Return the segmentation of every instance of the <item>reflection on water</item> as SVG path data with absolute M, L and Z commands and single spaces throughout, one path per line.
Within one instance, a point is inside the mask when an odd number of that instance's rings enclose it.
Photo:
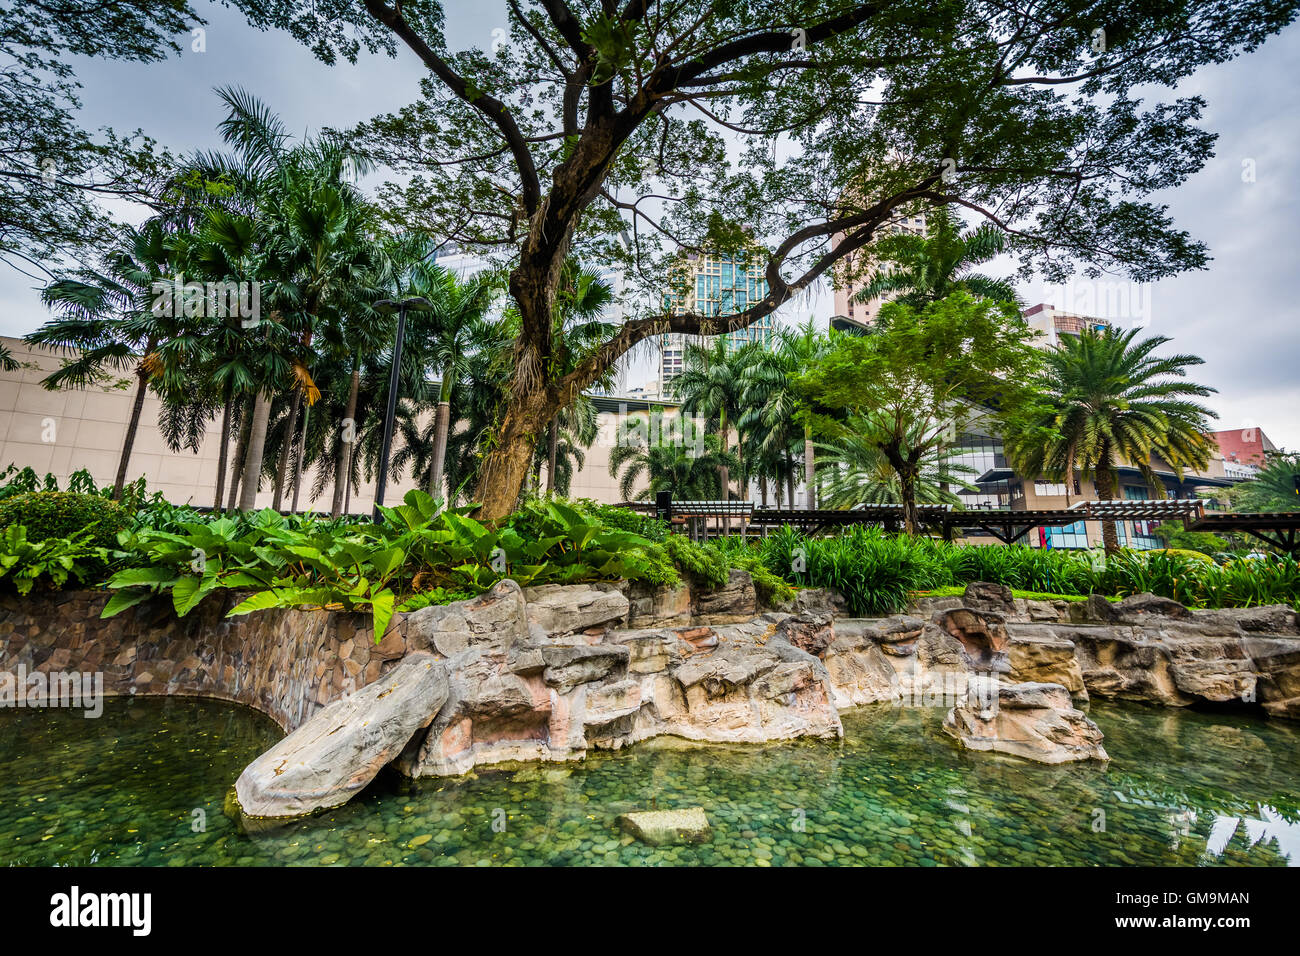
M 0 710 L 0 864 L 326 864 L 543 865 L 547 864 L 944 865 L 1283 865 L 1300 863 L 1300 728 L 1259 719 L 1117 705 L 1094 705 L 1091 714 L 1105 733 L 1111 764 L 1049 767 L 960 750 L 939 729 L 942 711 L 875 706 L 846 715 L 844 741 L 706 748 L 663 739 L 577 763 L 482 772 L 463 779 L 412 784 L 387 776 L 347 807 L 268 834 L 245 836 L 222 814 L 223 797 L 244 765 L 280 736 L 270 720 L 237 705 L 201 700 L 113 699 L 98 721 L 60 710 Z M 714 829 L 710 844 L 652 849 L 619 833 L 614 817 L 632 808 L 704 806 Z

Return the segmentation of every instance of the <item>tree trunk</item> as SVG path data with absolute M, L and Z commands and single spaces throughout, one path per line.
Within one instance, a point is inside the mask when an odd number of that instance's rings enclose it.
M 761 475 L 759 478 L 761 501 L 761 507 L 765 509 L 768 507 L 768 485 L 766 475 Z
M 353 452 L 356 444 L 356 409 L 358 397 L 360 376 L 359 365 L 354 362 L 347 405 L 343 425 L 344 430 L 341 436 L 341 447 L 337 459 L 331 513 L 332 517 L 338 517 L 342 512 L 344 505 L 344 494 L 351 472 Z
M 558 418 L 552 418 L 548 428 L 547 451 L 547 496 L 554 495 L 556 487 L 556 472 L 558 456 Z
M 483 458 L 474 498 L 480 503 L 476 515 L 481 522 L 496 523 L 514 511 L 533 458 L 538 434 L 557 409 L 541 388 L 531 391 L 515 391 L 508 402 L 496 444 Z
M 450 401 L 439 401 L 435 411 L 435 426 L 433 456 L 428 492 L 432 497 L 446 501 L 450 495 L 444 496 L 443 485 L 446 451 L 449 438 L 450 418 Z
M 293 490 L 290 511 L 296 513 L 298 509 L 301 483 L 304 468 L 305 446 L 306 437 L 310 419 L 311 407 L 309 404 L 303 412 L 303 425 L 299 434 L 293 470 Z
M 243 469 L 243 485 L 239 501 L 239 510 L 250 511 L 255 507 L 262 467 L 266 436 L 270 416 L 271 400 L 260 391 L 254 397 L 252 416 L 252 424 Z
M 813 442 L 810 433 L 805 429 L 804 450 L 805 480 L 807 491 L 807 506 L 810 510 L 816 508 L 817 495 L 815 489 L 815 463 Z
M 220 512 L 222 507 L 227 469 L 227 458 L 229 451 L 230 423 L 233 400 L 233 394 L 227 394 L 224 404 L 219 449 L 218 467 L 213 508 L 215 512 Z
M 1101 502 L 1113 500 L 1115 493 L 1115 476 L 1109 463 L 1110 458 L 1109 449 L 1104 449 L 1102 460 L 1095 469 L 1095 482 L 1098 498 Z M 1115 554 L 1120 550 L 1115 522 L 1111 521 L 1102 521 L 1102 528 L 1103 545 L 1107 555 Z
M 918 534 L 920 530 L 919 514 L 917 508 L 915 482 L 916 484 L 916 466 L 909 462 L 900 473 L 900 486 L 903 508 L 904 532 L 911 537 Z
M 129 462 L 137 432 L 147 390 L 148 374 L 143 367 L 136 370 L 138 383 L 119 461 L 112 497 L 115 502 L 121 499 L 126 479 Z
M 292 397 L 285 432 L 282 440 L 280 454 L 276 470 L 272 508 L 277 511 L 281 509 L 285 479 L 288 472 L 292 447 L 295 441 L 298 414 L 302 398 L 302 391 L 295 390 Z
M 903 513 L 903 531 L 910 536 L 918 534 L 921 528 L 916 500 L 916 481 L 920 470 L 918 465 L 919 451 L 916 458 L 902 456 L 897 446 L 885 446 L 880 449 L 899 477 L 901 502 Z
M 252 406 L 255 399 L 250 399 L 243 411 L 239 437 L 236 446 L 235 453 L 231 461 L 231 478 L 227 500 L 226 511 L 234 511 L 237 505 L 241 479 L 243 475 L 243 465 L 251 432 L 253 419 Z

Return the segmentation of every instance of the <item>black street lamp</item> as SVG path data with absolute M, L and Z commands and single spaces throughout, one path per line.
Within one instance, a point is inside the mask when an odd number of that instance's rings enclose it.
M 398 321 L 390 375 L 386 416 L 384 421 L 382 443 L 372 520 L 377 523 L 381 520 L 380 507 L 384 501 L 392 436 L 395 423 L 397 397 L 407 310 L 427 311 L 432 308 L 431 303 L 424 297 L 410 297 L 399 300 L 385 299 L 374 303 L 374 308 L 382 314 L 398 313 Z

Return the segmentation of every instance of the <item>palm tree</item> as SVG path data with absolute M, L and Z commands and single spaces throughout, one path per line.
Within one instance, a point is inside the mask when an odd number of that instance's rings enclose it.
M 433 309 L 425 315 L 427 333 L 412 336 L 413 343 L 437 372 L 439 383 L 427 490 L 434 498 L 442 498 L 447 447 L 451 428 L 451 410 L 455 387 L 466 372 L 469 357 L 490 339 L 492 322 L 486 317 L 500 288 L 500 277 L 493 272 L 462 279 L 452 272 L 425 259 L 414 263 L 409 272 L 409 293 L 428 299 Z
M 795 418 L 798 403 L 792 380 L 802 370 L 810 367 L 826 349 L 829 339 L 819 332 L 811 316 L 805 324 L 792 329 L 780 329 L 775 349 L 754 351 L 742 371 L 742 410 L 739 423 L 744 432 L 761 435 L 760 458 L 771 461 L 773 451 L 779 449 L 787 454 L 802 432 L 802 452 L 808 509 L 817 508 L 815 473 L 815 445 L 812 438 L 811 425 L 806 422 L 801 429 Z M 793 507 L 793 470 L 788 473 L 790 506 Z
M 620 424 L 609 461 L 609 475 L 619 478 L 620 493 L 624 500 L 646 500 L 659 491 L 669 490 L 683 499 L 710 499 L 718 496 L 722 478 L 728 468 L 736 463 L 735 456 L 722 450 L 718 435 L 700 435 L 688 421 L 679 416 L 670 419 L 657 407 L 645 418 L 633 416 Z M 647 486 L 634 494 L 635 485 L 644 480 Z
M 870 425 L 864 419 L 850 418 L 850 434 L 840 442 L 816 445 L 822 454 L 819 464 L 822 480 L 822 506 L 829 508 L 849 508 L 857 504 L 902 504 L 904 500 L 902 484 L 897 471 L 869 435 Z M 974 474 L 974 469 L 947 460 L 953 452 L 946 448 L 930 446 L 918 461 L 914 490 L 916 502 L 920 504 L 961 504 L 961 499 L 949 489 L 954 484 L 972 491 L 979 490 L 962 476 Z
M 597 272 L 582 268 L 575 260 L 567 260 L 563 269 L 561 283 L 557 291 L 553 326 L 556 345 L 552 377 L 557 378 L 568 374 L 596 347 L 613 337 L 620 327 L 601 318 L 614 300 L 614 289 Z M 552 419 L 547 430 L 547 494 L 561 493 L 559 475 L 559 445 L 562 430 L 568 433 L 570 458 L 576 451 L 571 442 L 588 434 L 587 447 L 595 438 L 595 410 L 589 399 L 577 394 L 569 404 L 561 407 Z M 612 367 L 594 386 L 609 386 L 616 370 Z M 593 423 L 589 430 L 581 425 L 589 420 Z M 562 481 L 566 490 L 572 474 Z
M 739 420 L 744 409 L 744 370 L 757 356 L 762 347 L 751 342 L 737 349 L 723 336 L 718 336 L 708 345 L 693 342 L 687 345 L 683 359 L 683 370 L 671 383 L 672 390 L 681 401 L 682 414 L 702 416 L 710 430 L 716 428 L 722 455 L 719 459 L 719 478 L 722 500 L 730 500 L 730 469 L 733 463 L 739 468 L 742 461 L 731 454 L 730 437 L 731 425 Z
M 70 355 L 59 368 L 41 382 L 46 389 L 83 388 L 112 378 L 111 373 L 132 369 L 137 383 L 113 489 L 114 500 L 121 496 L 148 386 L 163 372 L 163 363 L 156 349 L 177 327 L 176 309 L 156 308 L 155 283 L 172 283 L 170 236 L 162 219 L 150 219 L 139 227 L 124 227 L 121 246 L 107 254 L 101 271 L 84 269 L 53 282 L 41 292 L 42 301 L 53 310 L 56 316 L 26 337 L 27 343 L 55 348 Z
M 1233 487 L 1229 492 L 1233 511 L 1260 512 L 1283 512 L 1300 511 L 1300 496 L 1297 492 L 1297 483 L 1300 479 L 1300 454 L 1283 452 L 1269 453 L 1266 463 L 1252 478 Z
M 1141 329 L 1120 330 L 1109 327 L 1062 337 L 1059 346 L 1046 352 L 1046 370 L 1039 385 L 1045 413 L 1014 430 L 1003 439 L 1010 463 L 1024 475 L 1042 475 L 1071 484 L 1077 470 L 1084 479 L 1094 477 L 1098 498 L 1106 502 L 1116 495 L 1116 466 L 1124 459 L 1136 466 L 1155 492 L 1163 495 L 1163 485 L 1152 469 L 1152 456 L 1158 455 L 1180 475 L 1184 468 L 1205 468 L 1210 457 L 1211 442 L 1207 435 L 1214 412 L 1193 400 L 1213 393 L 1215 389 L 1186 380 L 1186 368 L 1204 363 L 1201 358 L 1186 353 L 1162 357 L 1152 354 L 1171 339 L 1160 335 L 1135 341 Z M 1103 522 L 1103 541 L 1108 554 L 1119 550 L 1114 522 Z
M 966 291 L 975 298 L 1020 303 L 1011 283 L 972 271 L 1004 253 L 1006 247 L 1005 234 L 989 223 L 961 232 L 959 219 L 946 207 L 937 207 L 928 213 L 927 230 L 924 235 L 902 232 L 886 236 L 872 245 L 872 257 L 885 266 L 873 273 L 855 297 L 855 301 L 865 303 L 879 297 L 887 297 L 918 308 L 946 297 L 956 291 Z
M 311 341 L 326 317 L 346 295 L 348 277 L 364 255 L 357 237 L 367 229 L 367 212 L 354 186 L 346 181 L 346 171 L 365 161 L 332 134 L 293 144 L 283 121 L 256 98 L 236 87 L 216 90 L 228 111 L 218 130 L 234 155 L 198 154 L 191 165 L 207 180 L 229 182 L 239 195 L 238 203 L 259 234 L 263 254 L 255 259 L 257 281 L 264 283 L 263 299 L 269 301 L 278 322 L 293 337 L 294 346 L 285 351 L 286 373 L 260 379 L 253 393 L 251 422 L 243 466 L 243 488 L 238 501 L 242 511 L 253 507 L 262 471 L 273 398 L 287 388 L 290 399 L 289 417 L 281 434 L 280 465 L 274 470 L 277 507 L 281 499 L 291 447 L 297 435 L 297 412 L 303 400 L 313 401 L 318 391 L 309 367 Z
M 11 350 L 0 342 L 0 371 L 16 371 L 22 366 L 14 357 Z

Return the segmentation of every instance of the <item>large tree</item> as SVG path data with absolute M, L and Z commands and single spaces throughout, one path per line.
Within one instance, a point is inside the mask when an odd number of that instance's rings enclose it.
M 1158 98 L 1204 64 L 1221 63 L 1253 48 L 1295 18 L 1298 0 L 1165 0 L 1137 5 L 1126 0 L 763 0 L 699 3 L 508 0 L 509 30 L 486 50 L 449 51 L 442 6 L 432 0 L 364 0 L 364 6 L 285 0 L 243 3 L 257 25 L 286 25 L 325 58 L 402 45 L 429 70 L 420 101 L 363 129 L 375 158 L 412 176 L 388 192 L 399 217 L 468 248 L 504 250 L 521 325 L 505 409 L 482 467 L 476 495 L 488 520 L 513 508 L 540 435 L 555 413 L 638 342 L 663 333 L 713 334 L 747 327 L 806 290 L 867 244 L 904 209 L 957 205 L 1004 232 L 1023 269 L 1061 282 L 1078 263 L 1148 281 L 1206 265 L 1207 251 L 1145 197 L 1183 182 L 1210 157 L 1215 136 L 1201 127 L 1201 97 Z M 553 305 L 564 261 L 570 255 L 620 258 L 647 295 L 612 337 L 569 372 L 555 371 Z M 766 295 L 737 312 L 710 315 L 667 308 L 663 289 L 682 251 L 751 247 L 760 244 Z

